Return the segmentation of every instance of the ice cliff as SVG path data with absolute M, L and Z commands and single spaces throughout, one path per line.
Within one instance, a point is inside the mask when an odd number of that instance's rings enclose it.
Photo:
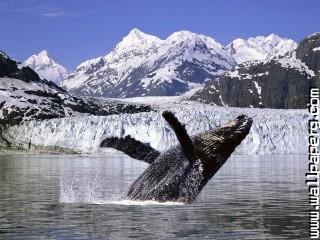
M 115 136 L 119 137 L 129 135 L 142 142 L 149 143 L 154 148 L 161 151 L 165 150 L 177 144 L 177 140 L 173 132 L 161 116 L 161 112 L 166 109 L 173 111 L 181 122 L 185 124 L 189 134 L 192 135 L 215 128 L 230 120 L 240 114 L 246 114 L 253 118 L 254 122 L 249 135 L 235 151 L 239 154 L 303 154 L 307 153 L 307 125 L 309 117 L 306 110 L 284 110 L 241 108 L 234 108 L 218 107 L 188 102 L 176 104 L 168 104 L 159 108 L 158 112 L 113 115 L 107 116 L 83 116 L 49 120 L 24 122 L 17 126 L 10 127 L 4 134 L 4 137 L 16 146 L 27 148 L 30 140 L 32 144 L 47 147 L 57 147 L 67 148 L 84 152 L 94 152 L 99 150 L 100 144 L 104 138 Z

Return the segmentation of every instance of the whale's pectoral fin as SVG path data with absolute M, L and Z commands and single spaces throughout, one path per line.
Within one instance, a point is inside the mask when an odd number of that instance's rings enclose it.
M 195 161 L 196 159 L 196 153 L 194 145 L 191 139 L 186 130 L 184 125 L 179 122 L 179 120 L 175 117 L 173 113 L 169 111 L 165 111 L 161 114 L 164 118 L 169 124 L 175 133 L 177 137 L 185 155 L 187 158 L 191 163 Z
M 100 146 L 103 147 L 113 148 L 123 152 L 135 159 L 147 162 L 148 163 L 152 163 L 160 154 L 161 153 L 154 149 L 148 144 L 146 144 L 136 140 L 130 136 L 126 136 L 125 138 L 116 138 L 118 137 L 107 138 L 103 140 Z

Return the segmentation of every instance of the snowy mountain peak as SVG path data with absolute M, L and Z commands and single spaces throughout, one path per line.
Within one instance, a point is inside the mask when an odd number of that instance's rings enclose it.
M 47 50 L 44 50 L 39 53 L 34 55 L 33 55 L 28 59 L 24 62 L 30 63 L 29 62 L 35 65 L 36 64 L 47 64 L 45 65 L 53 64 L 54 61 L 53 60 L 50 56 L 49 58 L 49 54 Z
M 152 35 L 149 35 L 143 32 L 136 28 L 135 28 L 133 29 L 132 29 L 126 37 L 133 39 L 139 39 L 139 40 L 150 37 Z
M 150 43 L 161 41 L 158 37 L 151 35 L 145 33 L 136 28 L 135 28 L 131 30 L 128 35 L 123 38 L 122 42 L 119 43 L 118 46 L 127 45 L 137 44 Z
M 282 38 L 277 35 L 273 33 L 270 34 L 270 35 L 265 38 L 265 39 L 271 41 L 269 40 L 282 41 L 280 40 L 285 39 L 287 38 Z
M 168 41 L 173 41 L 171 42 L 178 41 L 195 40 L 199 40 L 200 38 L 198 34 L 189 31 L 183 30 L 181 31 L 175 32 L 168 37 L 167 40 Z
M 246 40 L 240 38 L 236 39 L 226 46 L 228 51 L 236 60 L 238 64 L 249 61 L 266 61 L 277 56 L 283 55 L 296 49 L 298 45 L 292 39 L 282 38 L 277 35 L 273 33 L 267 36 L 262 36 L 252 37 Z
M 49 54 L 47 50 L 43 50 L 37 55 L 42 56 L 50 57 L 49 56 Z
M 31 68 L 38 73 L 39 76 L 48 80 L 58 83 L 62 81 L 67 77 L 68 73 L 67 69 L 55 62 L 55 61 L 49 54 L 47 50 L 44 50 L 39 53 L 33 55 L 23 62 L 22 66 L 27 66 Z
M 306 38 L 310 38 L 314 36 L 320 35 L 320 32 L 315 32 L 311 34 Z
M 8 59 L 9 58 L 7 54 L 1 50 L 0 51 L 0 56 L 1 54 L 4 58 Z
M 253 44 L 256 43 L 268 43 L 273 42 L 271 43 L 276 43 L 286 38 L 282 38 L 277 35 L 273 33 L 269 34 L 271 35 L 266 36 L 262 36 L 252 37 L 247 40 L 248 42 Z
M 214 39 L 214 38 L 204 35 L 203 36 L 202 34 L 198 36 L 210 47 L 213 48 L 218 48 L 225 49 L 225 47 Z
M 147 34 L 143 32 L 136 28 L 134 28 L 134 29 L 130 31 L 128 35 L 123 38 L 122 41 L 117 44 L 115 49 L 112 51 L 110 56 L 105 56 L 108 58 L 118 58 L 124 55 L 122 54 L 124 53 L 134 52 L 145 53 L 148 49 L 153 48 L 159 46 L 162 42 L 162 40 L 155 36 Z
M 236 63 L 234 59 L 227 51 L 223 45 L 218 42 L 214 39 L 208 36 L 200 34 L 198 34 L 188 31 L 181 31 L 171 34 L 166 40 L 166 41 L 175 46 L 176 49 L 183 47 L 190 50 L 195 54 L 197 48 L 199 47 L 201 48 L 200 52 L 207 51 L 211 54 L 215 56 L 215 62 L 218 62 L 218 58 L 222 59 L 227 60 L 228 64 L 226 64 L 230 67 L 232 66 L 230 65 L 235 65 Z

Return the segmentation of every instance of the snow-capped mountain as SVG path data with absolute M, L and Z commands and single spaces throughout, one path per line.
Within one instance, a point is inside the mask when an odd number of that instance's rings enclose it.
M 284 56 L 277 56 L 265 61 L 251 61 L 240 64 L 236 68 L 225 73 L 217 79 L 209 81 L 205 84 L 205 87 L 194 95 L 192 99 L 223 106 L 246 107 L 285 108 L 307 108 L 310 87 L 320 87 L 320 50 L 320 33 L 309 36 L 301 41 L 296 49 L 292 52 L 288 53 Z
M 105 115 L 123 113 L 128 113 L 144 111 L 149 111 L 152 109 L 147 106 L 135 106 L 127 104 L 122 104 L 114 102 L 99 101 L 94 99 L 74 97 L 58 86 L 54 83 L 41 78 L 30 67 L 23 67 L 4 53 L 0 51 L 0 139 L 1 137 L 1 128 L 6 125 L 13 125 L 25 121 L 37 119 L 39 120 L 72 116 L 83 114 Z
M 64 80 L 68 75 L 68 70 L 64 67 L 59 64 L 50 56 L 46 50 L 44 50 L 39 53 L 34 55 L 33 55 L 23 62 L 22 66 L 27 66 L 34 70 L 41 78 L 57 83 L 57 84 Z
M 250 38 L 246 40 L 240 38 L 236 39 L 226 46 L 226 48 L 230 54 L 234 57 L 238 64 L 248 61 L 266 61 L 271 59 L 277 56 L 284 55 L 296 49 L 298 45 L 297 43 L 290 39 L 284 38 L 278 37 L 280 36 L 273 34 L 269 34 L 271 35 L 265 37 L 263 36 L 258 36 L 254 38 Z
M 84 62 L 77 67 L 62 84 L 63 87 L 78 95 L 106 97 L 124 97 L 147 96 L 176 95 L 185 92 L 195 85 L 204 83 L 205 80 L 213 79 L 221 74 L 225 71 L 231 69 L 236 63 L 223 46 L 210 37 L 205 36 L 186 31 L 182 31 L 174 33 L 164 40 L 157 37 L 146 34 L 134 28 L 110 53 L 104 56 Z

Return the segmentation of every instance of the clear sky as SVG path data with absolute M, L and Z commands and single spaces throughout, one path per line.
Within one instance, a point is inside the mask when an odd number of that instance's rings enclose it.
M 173 32 L 181 30 L 186 30 L 211 36 L 221 43 L 226 44 L 236 38 L 246 38 L 259 35 L 266 35 L 273 33 L 299 41 L 306 36 L 314 32 L 320 31 L 319 17 L 320 5 L 320 0 L 184 0 L 0 0 L 0 49 L 5 51 L 10 56 L 21 61 L 33 54 L 45 49 L 60 63 L 70 69 L 85 60 L 104 55 L 113 49 L 117 43 L 133 28 L 137 28 L 144 32 L 165 38 Z

